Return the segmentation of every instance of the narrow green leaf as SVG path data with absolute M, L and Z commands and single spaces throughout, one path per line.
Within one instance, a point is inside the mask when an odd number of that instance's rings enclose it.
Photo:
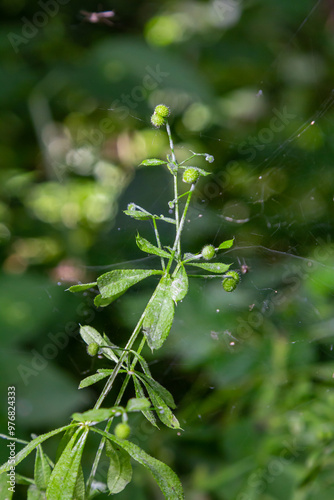
M 4 500 L 11 500 L 13 496 L 13 492 L 15 489 L 15 485 L 13 486 L 14 490 L 12 491 L 8 489 L 10 485 L 6 482 L 10 479 L 9 478 L 6 473 L 2 473 L 1 475 L 0 473 L 0 498 Z
M 148 364 L 144 358 L 138 353 L 136 351 L 130 350 L 130 352 L 134 354 L 138 359 L 142 369 L 147 376 L 151 377 L 151 373 Z
M 34 485 L 30 485 L 27 492 L 27 500 L 46 500 L 46 496 L 44 491 L 42 491 L 39 489 Z
M 157 247 L 144 238 L 137 234 L 136 239 L 136 243 L 140 250 L 144 251 L 143 252 L 152 254 L 165 258 L 169 259 L 171 255 L 167 252 Z
M 151 406 L 150 402 L 146 397 L 143 397 L 139 398 L 133 398 L 129 399 L 126 406 L 126 410 L 127 412 L 136 411 L 141 411 L 147 409 Z
M 114 407 L 112 408 L 102 408 L 89 410 L 85 412 L 81 413 L 76 413 L 72 414 L 72 419 L 76 421 L 83 422 L 100 422 L 108 419 L 113 416 L 124 408 L 118 407 Z
M 85 444 L 90 429 L 83 428 L 79 428 L 72 437 L 66 447 L 55 466 L 51 475 L 46 494 L 47 498 L 51 500 L 62 500 L 67 499 L 69 500 L 73 498 L 78 476 L 80 469 L 81 460 Z
M 51 474 L 51 468 L 45 455 L 43 452 L 41 445 L 38 445 L 36 452 L 36 456 L 34 470 L 34 480 L 36 485 L 38 489 L 42 490 L 46 490 Z
M 97 432 L 115 443 L 129 453 L 132 458 L 141 464 L 151 472 L 166 499 L 171 500 L 183 500 L 184 496 L 181 482 L 177 476 L 170 467 L 147 454 L 146 452 L 136 445 L 126 440 L 120 440 L 113 435 L 96 428 L 92 428 L 92 431 Z
M 227 249 L 232 247 L 234 243 L 234 239 L 230 239 L 232 240 L 227 240 L 220 244 L 218 248 L 219 249 Z
M 132 467 L 130 461 L 130 456 L 125 450 L 109 440 L 106 440 L 106 454 L 110 460 L 110 463 L 107 475 L 107 482 L 110 495 L 111 494 L 115 494 L 121 492 L 132 479 Z
M 68 444 L 70 440 L 76 431 L 78 427 L 73 425 L 68 429 L 66 431 L 62 437 L 60 443 L 59 442 L 56 452 L 55 464 L 57 462 Z
M 182 264 L 174 278 L 172 278 L 171 291 L 172 297 L 175 302 L 182 300 L 187 294 L 189 285 L 188 281 L 188 277 L 184 267 Z
M 147 376 L 141 373 L 137 372 L 135 372 L 135 374 L 146 381 L 153 389 L 165 402 L 169 407 L 174 409 L 176 407 L 172 394 L 164 387 L 150 376 Z
M 103 298 L 101 294 L 99 294 L 95 297 L 94 301 L 94 305 L 97 307 L 105 307 L 107 306 L 119 298 L 125 292 L 121 292 L 121 293 L 113 295 L 107 298 Z
M 110 373 L 96 373 L 85 378 L 81 381 L 79 385 L 79 389 L 81 389 L 92 385 L 101 380 L 105 378 L 111 374 L 112 370 L 110 370 Z
M 136 220 L 149 220 L 153 218 L 153 215 L 137 210 L 124 210 L 123 212 L 127 215 Z
M 173 322 L 174 312 L 174 304 L 171 292 L 171 286 L 172 280 L 168 277 L 162 277 L 146 309 L 145 316 L 143 323 L 143 330 L 149 346 L 152 350 L 160 348 L 168 336 Z
M 39 436 L 33 440 L 20 451 L 16 455 L 14 460 L 9 462 L 9 460 L 0 467 L 0 474 L 9 470 L 13 466 L 17 465 L 27 456 L 40 444 L 51 437 L 73 426 L 67 425 L 56 429 L 52 431 Z
M 231 264 L 228 265 L 223 263 L 196 263 L 190 262 L 189 265 L 201 268 L 207 271 L 208 271 L 219 274 L 226 272 L 229 268 Z
M 176 223 L 175 219 L 174 219 L 161 215 L 159 216 L 155 216 L 156 219 L 167 222 L 168 223 L 170 223 L 176 225 Z
M 130 287 L 134 285 L 140 281 L 150 276 L 155 275 L 161 275 L 163 271 L 157 270 L 131 269 L 127 270 L 115 270 L 104 274 L 98 278 L 97 283 L 101 294 L 103 298 L 109 298 L 126 291 Z
M 25 476 L 22 476 L 22 475 L 15 472 L 15 480 L 16 484 L 27 485 L 34 485 L 34 480 Z M 0 491 L 1 493 L 1 489 L 0 487 Z M 0 497 L 1 499 L 1 495 Z
M 85 342 L 88 345 L 92 343 L 96 343 L 99 345 L 104 356 L 113 361 L 118 362 L 118 357 L 114 353 L 112 349 L 108 348 L 103 348 L 107 343 L 105 340 L 97 330 L 90 326 L 86 325 L 80 327 L 80 334 L 82 338 Z
M 82 468 L 82 466 L 80 465 L 77 477 L 77 479 L 74 492 L 74 499 L 77 500 L 86 500 L 85 483 L 84 476 Z
M 135 375 L 133 378 L 136 396 L 139 398 L 141 398 L 145 397 L 145 394 L 141 384 L 139 380 Z M 142 410 L 142 413 L 149 422 L 154 426 L 158 428 L 154 414 L 151 410 Z
M 79 292 L 81 292 L 87 290 L 96 286 L 97 284 L 97 282 L 93 282 L 91 283 L 90 283 L 74 285 L 70 287 L 65 291 L 69 291 L 74 293 Z
M 156 166 L 165 164 L 168 162 L 159 159 L 153 158 L 152 159 L 148 159 L 144 160 L 140 163 L 140 166 Z
M 162 423 L 163 423 L 168 427 L 174 429 L 180 429 L 180 425 L 177 419 L 160 395 L 156 392 L 146 380 L 140 377 L 143 382 L 148 393 L 152 403 L 158 416 Z

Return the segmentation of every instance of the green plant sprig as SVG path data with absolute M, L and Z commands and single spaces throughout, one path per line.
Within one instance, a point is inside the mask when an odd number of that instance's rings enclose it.
M 139 412 L 156 428 L 158 420 L 169 428 L 181 430 L 180 424 L 172 411 L 176 406 L 172 395 L 152 377 L 147 363 L 141 354 L 147 342 L 152 351 L 161 347 L 168 337 L 173 322 L 176 304 L 184 299 L 188 292 L 190 278 L 221 279 L 223 288 L 227 292 L 233 291 L 241 280 L 237 271 L 229 271 L 230 265 L 222 262 L 209 262 L 221 251 L 232 247 L 234 240 L 229 239 L 216 246 L 208 243 L 196 254 L 182 253 L 182 234 L 196 184 L 200 178 L 211 174 L 200 167 L 187 165 L 189 161 L 201 155 L 209 164 L 215 160 L 211 154 L 191 152 L 188 158 L 178 163 L 168 118 L 170 114 L 169 108 L 162 104 L 157 106 L 150 120 L 156 128 L 165 126 L 171 152 L 164 160 L 153 158 L 143 160 L 140 165 L 145 168 L 166 166 L 173 178 L 173 199 L 168 204 L 174 211 L 173 217 L 152 214 L 135 203 L 130 203 L 124 213 L 137 221 L 152 221 L 155 244 L 136 234 L 136 244 L 142 252 L 160 257 L 161 269 L 119 269 L 102 274 L 95 282 L 71 286 L 68 291 L 76 293 L 97 287 L 99 292 L 94 301 L 96 307 L 106 307 L 119 298 L 130 288 L 150 276 L 159 276 L 159 281 L 133 331 L 124 347 L 115 346 L 105 334 L 101 334 L 91 326 L 80 326 L 80 334 L 86 345 L 89 356 L 103 356 L 113 367 L 98 370 L 81 381 L 78 388 L 82 389 L 103 380 L 107 380 L 93 408 L 83 413 L 73 413 L 71 424 L 38 437 L 30 442 L 15 457 L 15 466 L 36 448 L 35 475 L 30 484 L 48 498 L 57 499 L 65 498 L 69 500 L 76 498 L 89 500 L 95 496 L 97 486 L 96 477 L 103 450 L 105 451 L 110 463 L 104 491 L 110 494 L 116 494 L 123 490 L 131 480 L 132 472 L 130 457 L 149 469 L 167 500 L 179 500 L 184 498 L 181 482 L 172 470 L 166 465 L 152 457 L 128 439 L 131 430 L 128 421 L 128 413 Z M 81 462 L 87 437 L 91 431 L 98 434 L 100 439 L 88 479 L 84 481 Z M 42 449 L 42 442 L 60 433 L 64 433 L 58 451 L 55 466 Z M 162 245 L 158 225 L 160 221 L 172 225 L 175 229 L 172 244 Z M 112 389 L 118 374 L 126 374 L 112 407 L 101 407 Z M 121 405 L 125 391 L 131 380 L 134 386 L 135 396 Z M 191 186 L 185 193 L 179 194 L 180 172 L 183 182 Z M 8 470 L 13 464 L 8 462 L 0 468 L 0 473 Z M 199 274 L 188 274 L 189 266 L 199 269 Z M 116 418 L 122 418 L 111 434 L 110 429 Z M 104 431 L 97 427 L 106 420 Z M 184 205 L 180 205 L 182 198 L 186 197 Z

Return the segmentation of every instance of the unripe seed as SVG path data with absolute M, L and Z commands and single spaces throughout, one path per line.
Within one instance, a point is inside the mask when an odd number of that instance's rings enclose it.
M 159 115 L 154 113 L 151 117 L 151 121 L 152 125 L 153 125 L 157 128 L 161 127 L 165 122 L 165 120 L 163 116 Z
M 99 345 L 95 342 L 91 342 L 87 347 L 87 352 L 90 356 L 94 357 L 98 353 L 99 347 Z
M 121 423 L 117 424 L 114 430 L 114 433 L 117 438 L 122 439 L 126 439 L 129 437 L 130 433 L 131 430 L 129 425 L 126 423 Z
M 222 285 L 225 291 L 230 292 L 234 291 L 236 287 L 240 280 L 240 276 L 239 276 L 238 272 L 234 271 L 230 271 L 224 274 L 227 276 L 231 276 L 231 278 L 226 278 L 222 281 Z
M 170 115 L 170 111 L 168 107 L 166 105 L 160 104 L 155 107 L 154 113 L 161 116 L 162 117 L 166 118 L 167 117 Z
M 212 245 L 208 245 L 204 246 L 201 253 L 202 253 L 202 257 L 206 260 L 211 260 L 215 255 L 215 247 Z
M 183 182 L 191 184 L 195 183 L 198 179 L 200 175 L 200 173 L 194 168 L 189 168 L 184 171 L 183 176 L 182 178 Z

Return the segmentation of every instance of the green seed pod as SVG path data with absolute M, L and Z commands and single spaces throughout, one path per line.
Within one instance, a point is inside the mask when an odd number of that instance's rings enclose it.
M 215 255 L 215 249 L 213 245 L 208 245 L 204 246 L 201 253 L 202 253 L 202 257 L 206 260 L 211 260 Z
M 155 107 L 154 113 L 164 118 L 168 117 L 170 114 L 170 110 L 166 105 L 160 104 Z
M 116 437 L 123 440 L 128 438 L 131 430 L 129 425 L 126 423 L 121 423 L 117 424 L 114 430 L 114 433 Z
M 222 281 L 222 285 L 225 291 L 230 292 L 234 291 L 236 287 L 240 280 L 240 276 L 239 276 L 238 272 L 234 271 L 230 271 L 224 274 L 227 276 L 231 276 L 231 278 L 226 278 Z
M 151 117 L 151 121 L 152 125 L 153 125 L 157 128 L 161 127 L 165 122 L 165 120 L 163 116 L 159 115 L 154 113 Z
M 95 342 L 91 342 L 87 347 L 87 353 L 91 356 L 93 357 L 97 355 L 99 349 L 99 345 Z
M 200 173 L 194 168 L 190 167 L 184 171 L 182 179 L 185 183 L 191 184 L 195 183 L 198 179 L 200 175 Z

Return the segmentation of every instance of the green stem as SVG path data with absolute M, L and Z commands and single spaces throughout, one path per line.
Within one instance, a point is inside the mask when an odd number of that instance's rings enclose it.
M 116 378 L 128 353 L 127 351 L 131 348 L 137 337 L 140 331 L 140 329 L 144 320 L 145 315 L 146 311 L 146 307 L 133 332 L 124 349 L 114 369 L 96 403 L 94 406 L 94 409 L 98 409 L 107 395 L 109 393 Z
M 156 223 L 156 219 L 154 217 L 153 219 L 153 223 L 155 235 L 157 243 L 158 248 L 161 249 L 162 249 L 161 243 L 160 239 L 159 234 Z M 165 269 L 165 263 L 163 257 L 161 257 L 161 265 L 164 272 Z
M 180 241 L 181 234 L 184 226 L 185 220 L 190 203 L 193 192 L 195 188 L 195 184 L 192 184 L 190 189 L 181 219 L 178 230 L 176 234 L 176 235 L 173 247 L 171 257 L 167 265 L 166 272 L 167 274 L 169 271 L 172 263 L 176 252 L 176 250 Z
M 176 232 L 177 235 L 179 228 L 179 213 L 178 192 L 178 184 L 177 173 L 173 173 L 174 185 L 174 190 L 175 210 Z M 168 122 L 166 120 L 166 129 L 169 140 L 171 153 L 172 155 L 172 162 L 173 162 L 176 167 L 177 163 L 174 149 L 174 145 L 171 133 L 170 127 Z M 177 248 L 178 255 L 182 254 L 181 253 L 181 250 L 180 243 L 178 243 Z
M 94 461 L 89 478 L 87 482 L 86 494 L 88 499 L 90 491 L 92 482 L 96 474 L 97 469 L 102 453 L 105 444 L 106 438 L 103 437 L 100 442 Z M 118 406 L 120 403 L 130 379 L 131 375 L 127 373 L 115 402 L 114 406 Z M 137 350 L 137 353 L 140 354 L 146 342 L 146 338 L 144 336 Z M 113 421 L 114 417 L 111 417 L 108 421 L 105 427 L 105 432 L 108 432 Z M 136 356 L 133 360 L 129 372 L 133 371 L 137 362 L 138 362 L 138 358 Z

